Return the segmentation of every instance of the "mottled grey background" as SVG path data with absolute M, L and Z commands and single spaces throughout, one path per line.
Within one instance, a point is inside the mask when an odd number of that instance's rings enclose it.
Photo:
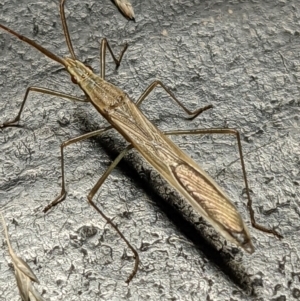
M 99 72 L 99 40 L 106 36 L 117 53 L 126 41 L 130 46 L 118 71 L 114 70 L 111 58 L 107 59 L 107 79 L 122 88 L 135 100 L 153 80 L 160 79 L 191 109 L 211 103 L 215 107 L 191 122 L 181 118 L 182 113 L 159 88 L 141 108 L 162 129 L 226 127 L 240 129 L 254 206 L 258 222 L 277 229 L 285 236 L 282 241 L 250 228 L 256 252 L 251 256 L 227 243 L 203 223 L 135 152 L 129 154 L 103 185 L 97 203 L 115 222 L 138 251 L 141 261 L 137 275 L 129 286 L 124 283 L 133 266 L 133 256 L 118 236 L 86 202 L 86 195 L 125 144 L 118 134 L 111 132 L 102 137 L 76 144 L 66 150 L 66 174 L 69 193 L 65 202 L 45 216 L 40 210 L 60 192 L 60 143 L 70 138 L 104 126 L 105 122 L 89 104 L 79 104 L 40 94 L 32 94 L 26 106 L 20 128 L 8 128 L 0 131 L 0 207 L 6 206 L 4 213 L 14 249 L 31 266 L 41 283 L 38 288 L 47 300 L 211 300 L 215 301 L 260 300 L 300 300 L 299 222 L 299 159 L 300 15 L 299 0 L 277 1 L 173 0 L 169 1 L 133 0 L 137 23 L 127 22 L 110 1 L 67 1 L 67 17 L 75 50 L 81 60 L 91 65 Z M 0 37 L 0 123 L 16 115 L 27 86 L 33 85 L 55 89 L 80 96 L 82 92 L 69 81 L 69 77 L 60 66 L 2 31 Z M 235 139 L 231 137 L 173 137 L 229 194 L 249 226 L 243 191 L 244 187 Z M 4 0 L 0 5 L 0 21 L 62 56 L 68 56 L 59 18 L 58 1 Z M 0 241 L 0 300 L 20 300 L 3 235 Z

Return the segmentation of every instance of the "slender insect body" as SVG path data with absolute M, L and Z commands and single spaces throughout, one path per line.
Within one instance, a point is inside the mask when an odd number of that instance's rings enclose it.
M 88 97 L 88 99 L 96 109 L 128 142 L 132 144 L 147 161 L 178 191 L 185 197 L 194 208 L 199 213 L 219 232 L 228 240 L 243 248 L 250 253 L 254 252 L 249 232 L 240 215 L 235 207 L 231 202 L 229 198 L 215 182 L 212 178 L 207 175 L 196 163 L 154 125 L 145 116 L 139 109 L 122 90 L 93 73 L 89 68 L 79 61 L 68 58 L 65 61 L 67 71 Z
M 24 261 L 21 257 L 17 256 L 12 247 L 10 241 L 6 224 L 3 216 L 1 212 L 0 212 L 2 223 L 4 230 L 5 237 L 7 242 L 8 248 L 9 253 L 14 267 L 17 284 L 22 301 L 36 300 L 37 301 L 46 301 L 39 293 L 32 284 L 33 281 L 39 284 L 39 281 L 28 264 Z
M 189 111 L 160 81 L 153 82 L 140 97 L 136 104 L 132 102 L 125 92 L 105 80 L 105 52 L 107 48 L 118 68 L 127 46 L 126 44 L 118 59 L 114 55 L 106 39 L 102 39 L 101 50 L 101 76 L 97 76 L 91 69 L 76 59 L 65 19 L 64 6 L 65 0 L 60 1 L 60 10 L 62 22 L 67 44 L 72 58 L 62 58 L 54 54 L 32 40 L 15 32 L 11 29 L 0 24 L 0 28 L 6 31 L 35 48 L 51 59 L 63 65 L 71 76 L 73 82 L 79 85 L 87 98 L 83 99 L 47 89 L 35 87 L 28 88 L 19 112 L 15 118 L 4 123 L 0 127 L 14 126 L 19 120 L 29 91 L 33 91 L 62 97 L 70 100 L 90 102 L 103 117 L 112 125 L 63 142 L 61 146 L 61 158 L 62 186 L 60 195 L 44 209 L 44 213 L 64 200 L 66 196 L 64 169 L 64 148 L 69 145 L 103 133 L 113 127 L 130 143 L 116 158 L 94 186 L 87 197 L 89 203 L 115 230 L 133 252 L 135 259 L 135 267 L 126 282 L 129 283 L 137 272 L 139 259 L 138 254 L 118 228 L 96 205 L 92 200 L 94 196 L 110 173 L 130 149 L 134 147 L 161 175 L 175 189 L 225 238 L 243 248 L 251 254 L 254 250 L 248 230 L 237 210 L 228 197 L 209 175 L 204 172 L 191 158 L 167 137 L 167 135 L 188 134 L 234 134 L 237 139 L 248 200 L 248 207 L 250 211 L 252 225 L 265 232 L 272 233 L 281 239 L 283 237 L 273 229 L 268 229 L 255 223 L 243 157 L 240 139 L 238 132 L 232 129 L 204 129 L 172 131 L 165 135 L 140 112 L 139 105 L 156 86 L 160 85 L 183 110 L 193 118 L 197 116 L 204 111 L 212 107 L 211 105 L 200 108 L 194 112 Z
M 120 10 L 125 16 L 127 18 L 131 20 L 135 21 L 135 18 L 133 8 L 131 3 L 127 0 L 114 0 L 115 3 Z

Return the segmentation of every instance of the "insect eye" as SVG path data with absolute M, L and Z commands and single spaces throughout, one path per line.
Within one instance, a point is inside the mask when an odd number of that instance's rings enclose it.
M 78 83 L 74 76 L 71 76 L 71 80 L 74 84 L 78 84 Z
M 86 66 L 90 71 L 94 72 L 93 69 L 90 65 L 86 65 Z

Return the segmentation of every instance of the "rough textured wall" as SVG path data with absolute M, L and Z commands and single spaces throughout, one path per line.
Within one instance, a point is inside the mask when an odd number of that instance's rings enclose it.
M 67 17 L 73 43 L 78 57 L 99 72 L 99 40 L 106 36 L 117 54 L 126 41 L 130 46 L 118 71 L 114 70 L 111 58 L 107 58 L 107 79 L 122 88 L 135 100 L 153 80 L 160 79 L 191 109 L 211 103 L 215 107 L 192 121 L 185 120 L 182 113 L 161 89 L 157 89 L 141 108 L 162 129 L 226 127 L 240 129 L 247 169 L 257 221 L 269 227 L 276 227 L 284 236 L 283 241 L 250 228 L 256 251 L 252 256 L 228 243 L 203 223 L 135 151 L 127 156 L 103 185 L 96 202 L 112 218 L 139 253 L 141 262 L 137 275 L 129 286 L 124 283 L 133 266 L 133 256 L 118 236 L 86 202 L 86 196 L 100 176 L 125 145 L 121 137 L 112 131 L 101 137 L 73 145 L 66 149 L 66 172 L 68 195 L 64 202 L 45 215 L 40 211 L 60 192 L 60 145 L 62 141 L 107 125 L 89 104 L 80 104 L 45 95 L 32 93 L 26 106 L 20 128 L 8 128 L 0 131 L 0 207 L 6 206 L 5 213 L 14 250 L 33 268 L 41 283 L 39 289 L 47 300 L 232 300 L 300 300 L 299 231 L 300 227 L 299 188 L 299 144 L 300 10 L 298 1 L 199 1 L 176 1 L 132 0 L 136 15 L 136 23 L 126 21 L 110 1 L 67 1 Z M 53 89 L 80 96 L 82 92 L 69 81 L 69 77 L 60 66 L 14 38 L 0 31 L 0 123 L 16 114 L 27 87 L 34 85 Z M 233 137 L 186 136 L 173 138 L 228 192 L 249 226 L 241 167 L 238 161 L 237 143 Z M 61 56 L 68 56 L 59 18 L 58 1 L 4 1 L 0 5 L 0 22 L 29 37 Z M 0 239 L 0 300 L 20 300 L 4 239 Z

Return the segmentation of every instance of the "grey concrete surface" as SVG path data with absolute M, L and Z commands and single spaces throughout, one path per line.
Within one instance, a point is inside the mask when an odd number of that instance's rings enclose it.
M 168 1 L 132 0 L 136 15 L 136 23 L 126 21 L 110 1 L 67 1 L 67 17 L 73 43 L 78 57 L 99 72 L 99 42 L 102 37 L 107 37 L 116 53 L 126 41 L 130 46 L 119 69 L 115 72 L 111 57 L 107 59 L 107 79 L 122 88 L 135 100 L 153 80 L 160 79 L 191 109 L 211 103 L 215 108 L 191 121 L 182 118 L 182 113 L 159 88 L 142 107 L 146 115 L 162 129 L 227 127 L 240 129 L 247 169 L 257 221 L 269 227 L 275 227 L 285 236 L 282 240 L 250 228 L 256 252 L 250 256 L 227 242 L 202 222 L 136 152 L 129 153 L 105 183 L 96 199 L 98 204 L 114 221 L 140 254 L 141 263 L 137 275 L 129 286 L 125 282 L 133 266 L 132 254 L 117 235 L 86 202 L 86 195 L 125 144 L 121 137 L 113 131 L 103 136 L 71 146 L 66 150 L 66 171 L 68 195 L 64 202 L 45 215 L 41 211 L 60 191 L 60 144 L 70 138 L 104 126 L 105 122 L 89 104 L 79 104 L 53 97 L 33 93 L 29 99 L 19 128 L 7 128 L 0 131 L 0 205 L 4 212 L 14 249 L 31 267 L 41 282 L 37 287 L 47 300 L 204 300 L 208 301 L 271 300 L 300 300 L 299 231 L 300 227 L 299 188 L 299 160 L 300 14 L 299 1 L 236 1 L 174 0 Z M 25 89 L 31 85 L 51 88 L 75 95 L 82 94 L 59 65 L 7 34 L 0 31 L 0 123 L 17 114 Z M 243 183 L 236 142 L 232 137 L 187 136 L 174 138 L 229 194 L 250 227 Z M 61 56 L 68 56 L 59 18 L 58 1 L 2 0 L 0 6 L 0 22 L 29 37 Z M 3 235 L 0 240 L 0 300 L 20 300 Z

